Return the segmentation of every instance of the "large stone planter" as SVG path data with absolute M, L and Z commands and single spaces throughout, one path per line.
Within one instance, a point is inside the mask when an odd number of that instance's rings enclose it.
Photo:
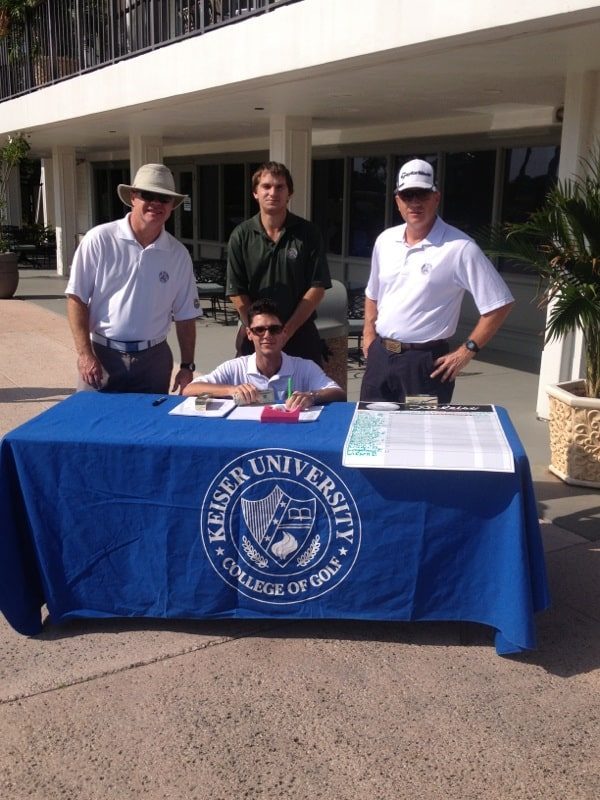
M 16 253 L 9 252 L 7 253 L 0 253 L 0 299 L 7 299 L 13 297 L 18 285 L 19 279 L 18 265 L 19 255 Z
M 568 484 L 596 488 L 600 488 L 600 399 L 585 397 L 585 382 L 580 380 L 547 386 L 547 391 L 549 396 L 550 416 L 549 424 L 551 459 L 549 470 Z

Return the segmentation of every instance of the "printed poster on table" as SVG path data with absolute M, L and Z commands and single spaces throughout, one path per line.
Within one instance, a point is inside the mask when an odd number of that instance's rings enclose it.
M 356 407 L 343 449 L 343 463 L 346 467 L 515 472 L 513 455 L 494 407 L 490 405 L 409 405 L 385 402 L 359 402 Z

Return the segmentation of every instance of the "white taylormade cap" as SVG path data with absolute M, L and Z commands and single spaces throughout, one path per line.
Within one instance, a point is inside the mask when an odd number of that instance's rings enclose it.
M 398 192 L 410 189 L 423 189 L 432 191 L 436 191 L 433 168 L 428 162 L 418 159 L 414 159 L 404 164 L 399 170 L 396 191 Z

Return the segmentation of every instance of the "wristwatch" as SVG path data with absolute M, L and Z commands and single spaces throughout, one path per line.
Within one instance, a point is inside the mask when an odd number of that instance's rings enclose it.
M 186 369 L 191 371 L 195 371 L 196 367 L 195 363 L 194 362 L 190 362 L 188 363 L 180 363 L 180 369 Z
M 480 351 L 480 348 L 474 340 L 470 339 L 469 339 L 464 343 L 465 347 L 473 353 L 476 354 Z

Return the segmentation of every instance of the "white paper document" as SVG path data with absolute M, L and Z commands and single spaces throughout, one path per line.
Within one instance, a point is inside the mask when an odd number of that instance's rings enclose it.
M 168 413 L 172 415 L 180 415 L 200 417 L 224 417 L 235 408 L 235 404 L 233 400 L 228 398 L 212 398 L 207 401 L 205 409 L 196 409 L 196 398 L 192 396 L 187 398 Z
M 344 445 L 343 466 L 357 467 L 514 472 L 514 458 L 494 406 L 443 405 L 437 406 L 412 406 L 393 403 L 361 403 L 357 405 Z

